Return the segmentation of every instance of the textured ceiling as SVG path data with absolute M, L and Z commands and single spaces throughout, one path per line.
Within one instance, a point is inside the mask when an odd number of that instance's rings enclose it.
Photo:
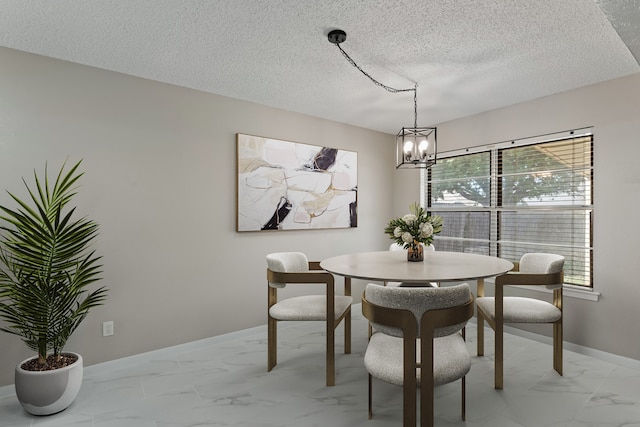
M 418 84 L 418 125 L 427 126 L 567 90 L 639 72 L 638 52 L 640 8 L 634 0 L 542 0 L 520 1 L 492 0 L 320 0 L 64 0 L 48 1 L 0 0 L 0 45 L 11 48 L 299 112 L 390 133 L 413 124 L 412 93 L 392 94 L 374 85 L 347 62 L 326 37 L 329 30 L 339 28 L 347 32 L 347 40 L 340 46 L 372 76 L 388 86 L 403 88 Z

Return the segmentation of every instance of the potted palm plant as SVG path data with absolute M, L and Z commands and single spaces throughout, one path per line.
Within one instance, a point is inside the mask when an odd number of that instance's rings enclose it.
M 16 205 L 15 209 L 0 205 L 0 317 L 5 321 L 0 330 L 19 336 L 26 345 L 37 353 L 37 357 L 25 360 L 16 367 L 15 386 L 18 399 L 27 412 L 37 415 L 49 415 L 66 409 L 76 397 L 82 381 L 82 358 L 78 353 L 62 352 L 67 340 L 93 307 L 103 304 L 108 290 L 103 286 L 90 292 L 89 286 L 100 279 L 101 271 L 100 257 L 89 247 L 98 234 L 98 225 L 85 217 L 74 218 L 75 208 L 67 208 L 76 192 L 76 185 L 83 173 L 77 172 L 82 160 L 66 171 L 64 162 L 52 187 L 49 182 L 46 164 L 42 178 L 34 171 L 34 187 L 23 180 L 29 196 L 25 201 L 8 191 Z

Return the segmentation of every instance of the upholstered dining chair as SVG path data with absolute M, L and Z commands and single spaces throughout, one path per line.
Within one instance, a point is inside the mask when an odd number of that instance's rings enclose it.
M 335 329 L 343 319 L 345 327 L 344 340 L 344 352 L 348 355 L 351 351 L 351 307 L 352 301 L 350 283 L 345 283 L 345 295 L 336 295 L 333 275 L 321 269 L 319 262 L 309 262 L 307 256 L 300 252 L 281 252 L 267 254 L 268 308 L 268 371 L 272 370 L 277 364 L 277 321 L 324 321 L 326 325 L 326 386 L 335 386 Z M 325 288 L 323 294 L 299 296 L 289 298 L 278 301 L 277 289 L 286 287 L 287 284 L 322 284 Z
M 563 331 L 562 294 L 564 257 L 560 255 L 543 253 L 525 253 L 519 261 L 514 263 L 514 269 L 509 273 L 496 277 L 495 284 L 495 297 L 485 297 L 483 287 L 478 287 L 476 304 L 477 308 L 477 351 L 478 357 L 484 355 L 484 320 L 495 331 L 495 389 L 503 389 L 504 351 L 503 335 L 505 323 L 548 323 L 553 324 L 553 367 L 562 376 L 563 370 L 562 348 L 563 344 Z M 533 298 L 504 296 L 504 287 L 508 285 L 530 285 L 545 286 L 553 291 L 553 303 Z
M 437 287 L 440 285 L 436 282 L 422 283 L 415 283 L 393 282 L 385 282 L 385 285 L 390 286 L 428 286 Z M 394 242 L 394 243 L 390 244 L 389 251 L 406 251 L 403 246 L 399 244 Z M 423 245 L 423 250 L 426 251 L 434 252 L 435 248 L 433 244 L 426 246 Z
M 465 376 L 470 369 L 471 359 L 464 338 L 464 327 L 473 314 L 473 298 L 468 284 L 464 283 L 456 286 L 435 288 L 429 287 L 392 287 L 370 284 L 366 286 L 362 299 L 362 313 L 371 323 L 375 331 L 370 337 L 364 358 L 364 363 L 368 373 L 369 418 L 372 419 L 372 377 L 403 387 L 403 426 L 416 426 L 416 390 L 420 385 L 420 426 L 434 426 L 434 387 L 462 379 L 462 418 L 465 419 Z

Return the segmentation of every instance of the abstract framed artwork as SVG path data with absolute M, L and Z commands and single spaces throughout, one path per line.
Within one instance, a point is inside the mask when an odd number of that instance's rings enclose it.
M 242 134 L 237 134 L 237 231 L 286 230 L 343 228 L 357 227 L 357 152 Z

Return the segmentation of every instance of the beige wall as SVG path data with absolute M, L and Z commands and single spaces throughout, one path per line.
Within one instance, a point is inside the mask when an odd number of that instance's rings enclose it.
M 0 48 L 0 190 L 22 191 L 22 180 L 47 161 L 56 169 L 67 156 L 72 162 L 83 157 L 85 174 L 77 201 L 81 211 L 102 225 L 97 248 L 105 263 L 104 282 L 111 290 L 107 304 L 94 310 L 69 342 L 68 349 L 82 352 L 88 365 L 258 325 L 265 324 L 264 254 L 276 250 L 303 250 L 315 259 L 346 252 L 385 249 L 389 241 L 381 232 L 390 217 L 403 214 L 410 203 L 420 198 L 417 171 L 393 171 L 393 138 L 388 135 L 227 98 Z M 439 125 L 439 149 L 443 151 L 584 127 L 595 127 L 595 289 L 603 294 L 599 302 L 566 299 L 565 338 L 569 342 L 640 360 L 640 342 L 634 321 L 640 294 L 633 269 L 638 260 L 636 216 L 640 208 L 640 169 L 635 165 L 640 155 L 640 74 Z M 235 233 L 235 135 L 239 132 L 358 151 L 359 165 L 359 228 L 352 230 L 295 231 L 270 233 Z M 0 386 L 13 383 L 13 365 L 31 354 L 17 338 L 0 333 Z M 102 338 L 101 323 L 107 320 L 115 320 L 115 336 Z M 7 195 L 1 191 L 0 201 L 7 204 Z
M 638 248 L 640 233 L 637 223 L 640 210 L 640 95 L 640 74 L 629 76 L 501 109 L 441 124 L 438 128 L 438 143 L 440 151 L 445 151 L 535 136 L 584 127 L 593 126 L 595 159 L 594 268 L 594 290 L 601 293 L 601 301 L 593 302 L 571 298 L 565 298 L 565 341 L 635 359 L 640 361 L 640 338 L 637 325 L 637 316 L 640 305 L 640 290 L 635 269 L 640 259 Z M 405 206 L 419 196 L 419 183 L 398 170 L 394 183 L 394 206 Z M 546 334 L 550 333 L 550 328 L 528 328 Z
M 242 329 L 266 323 L 265 254 L 273 251 L 304 250 L 313 260 L 347 252 L 385 249 L 389 241 L 382 231 L 392 213 L 388 198 L 391 191 L 394 151 L 393 136 L 201 92 L 0 48 L 0 202 L 8 203 L 5 188 L 23 195 L 21 176 L 31 178 L 34 168 L 41 170 L 46 160 L 55 171 L 68 156 L 72 163 L 84 157 L 82 186 L 76 200 L 80 211 L 100 223 L 101 231 L 96 248 L 104 258 L 104 283 L 111 289 L 106 305 L 93 310 L 66 347 L 82 353 L 88 365 Z M 359 223 L 357 229 L 235 233 L 236 169 L 235 133 L 239 132 L 357 151 L 359 171 Z M 0 386 L 13 383 L 13 366 L 32 354 L 17 337 L 0 332 Z M 103 338 L 101 324 L 109 319 L 115 322 L 115 336 Z

